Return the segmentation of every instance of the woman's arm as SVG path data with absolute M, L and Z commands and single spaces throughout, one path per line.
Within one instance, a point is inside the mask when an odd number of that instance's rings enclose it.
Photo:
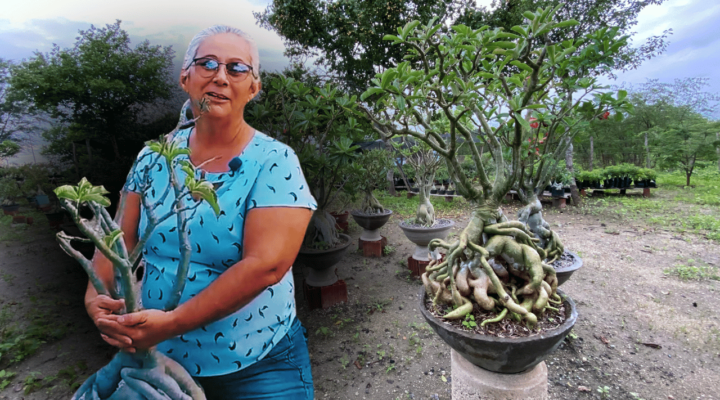
M 224 272 L 204 290 L 172 311 L 148 310 L 122 316 L 111 316 L 101 322 L 105 325 L 113 326 L 125 335 L 131 337 L 133 346 L 142 349 L 151 347 L 169 338 L 174 337 L 220 319 L 238 310 L 250 302 L 266 288 L 279 282 L 290 268 L 296 257 L 312 214 L 311 209 L 288 207 L 254 208 L 247 213 L 244 231 L 243 259 Z
M 117 347 L 126 348 L 132 344 L 132 340 L 127 336 L 119 332 L 113 326 L 101 326 L 98 322 L 117 312 L 121 311 L 125 306 L 124 299 L 115 300 L 108 296 L 99 295 L 92 284 L 89 281 L 85 297 L 85 307 L 93 322 L 100 328 L 103 339 L 110 344 Z M 137 245 L 137 230 L 140 212 L 140 196 L 133 192 L 123 192 L 122 196 L 126 196 L 123 217 L 120 222 L 120 226 L 123 232 L 123 238 L 129 253 Z M 114 282 L 113 265 L 101 252 L 96 250 L 92 262 L 93 267 L 106 288 L 114 288 Z

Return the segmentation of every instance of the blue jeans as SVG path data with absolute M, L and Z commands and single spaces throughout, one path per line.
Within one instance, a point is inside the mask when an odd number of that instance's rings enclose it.
M 296 317 L 288 332 L 266 357 L 244 369 L 234 373 L 220 376 L 195 378 L 205 391 L 208 400 L 241 400 L 260 399 L 293 400 L 314 399 L 314 390 L 305 329 Z

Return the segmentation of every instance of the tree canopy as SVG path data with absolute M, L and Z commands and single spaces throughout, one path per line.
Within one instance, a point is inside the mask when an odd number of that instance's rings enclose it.
M 449 20 L 468 2 L 459 0 L 324 0 L 290 1 L 273 0 L 264 12 L 254 14 L 260 25 L 276 32 L 284 38 L 286 47 L 285 54 L 295 61 L 315 58 L 316 64 L 326 68 L 339 79 L 350 92 L 361 93 L 378 70 L 389 68 L 402 61 L 405 51 L 404 46 L 396 46 L 382 39 L 386 34 L 397 34 L 397 29 L 412 19 L 426 23 L 435 17 L 441 22 Z

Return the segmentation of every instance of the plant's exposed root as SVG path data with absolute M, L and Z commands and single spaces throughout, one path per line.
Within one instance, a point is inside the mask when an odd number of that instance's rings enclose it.
M 458 272 L 455 277 L 456 285 L 461 296 L 466 297 L 470 296 L 471 292 L 471 288 L 468 280 L 469 270 L 469 266 L 465 265 Z
M 496 317 L 489 319 L 484 320 L 481 324 L 481 327 L 485 327 L 487 324 L 500 322 L 504 319 L 508 312 L 508 311 L 507 307 L 501 310 L 501 311 Z
M 462 305 L 453 311 L 445 315 L 444 318 L 450 320 L 463 318 L 473 310 L 473 306 L 470 300 L 464 297 L 461 297 Z

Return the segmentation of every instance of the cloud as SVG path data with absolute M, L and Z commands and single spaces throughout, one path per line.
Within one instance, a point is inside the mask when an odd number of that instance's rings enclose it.
M 720 24 L 716 24 L 720 17 L 720 4 L 711 5 L 701 0 L 674 0 L 661 5 L 649 7 L 641 12 L 637 28 L 638 34 L 633 41 L 636 45 L 643 42 L 649 36 L 661 34 L 664 29 L 672 28 L 674 33 L 670 38 L 670 45 L 665 53 L 653 59 L 644 62 L 638 69 L 620 74 L 616 83 L 624 82 L 636 84 L 642 83 L 649 78 L 656 78 L 666 82 L 687 77 L 701 77 L 710 78 L 710 87 L 705 89 L 710 92 L 720 92 L 720 74 L 717 67 L 720 63 Z

